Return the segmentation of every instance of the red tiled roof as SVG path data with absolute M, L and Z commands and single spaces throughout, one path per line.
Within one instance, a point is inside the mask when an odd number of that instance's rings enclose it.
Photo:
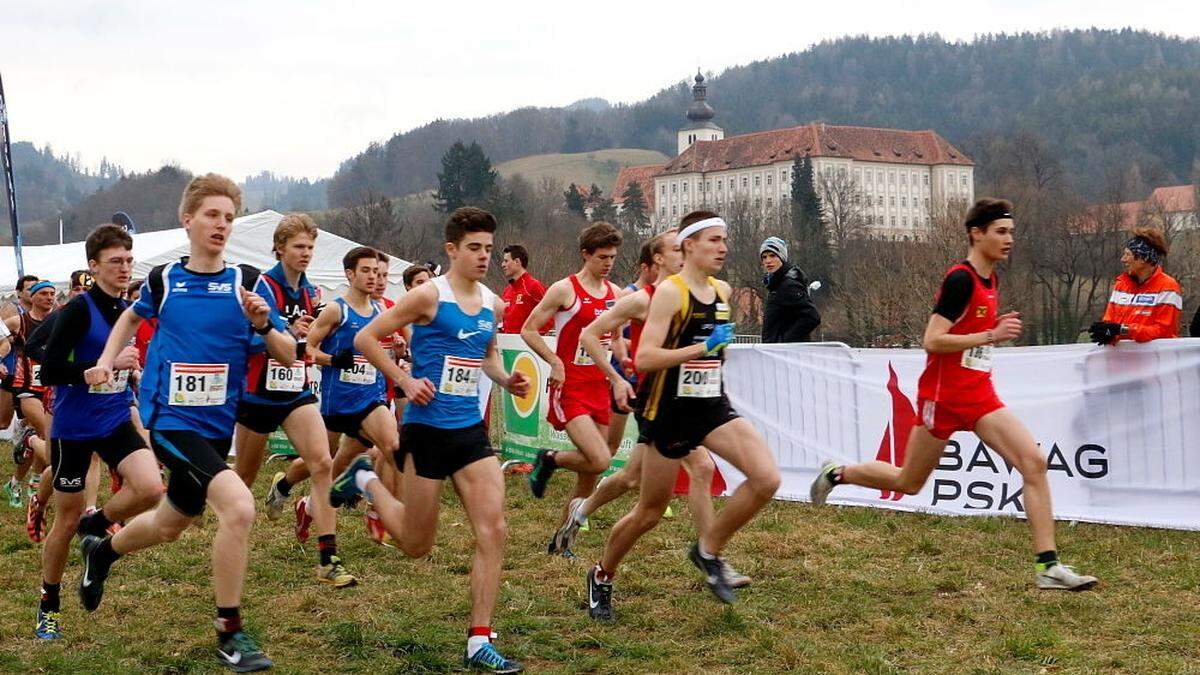
M 812 123 L 803 126 L 739 135 L 716 141 L 698 141 L 664 167 L 662 174 L 716 171 L 762 165 L 808 155 L 814 157 L 836 157 L 873 162 L 933 165 L 943 164 L 972 166 L 974 161 L 932 130 L 914 131 Z
M 622 167 L 616 178 L 610 194 L 616 204 L 621 204 L 625 200 L 622 196 L 630 183 L 635 182 L 639 184 L 645 197 L 648 211 L 653 213 L 655 205 L 654 176 L 660 173 L 664 166 L 663 164 L 646 165 Z
M 1196 186 L 1190 185 L 1181 185 L 1179 186 L 1161 187 L 1154 190 L 1146 202 L 1156 202 L 1167 213 L 1196 210 Z
M 1095 232 L 1100 229 L 1101 223 L 1108 227 L 1113 219 L 1119 220 L 1116 224 L 1119 229 L 1128 230 L 1137 226 L 1144 206 L 1144 202 L 1135 201 L 1113 204 L 1102 204 L 1089 207 L 1079 226 L 1081 232 Z

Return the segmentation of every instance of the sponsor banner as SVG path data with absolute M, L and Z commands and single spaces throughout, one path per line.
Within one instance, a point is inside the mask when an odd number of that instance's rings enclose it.
M 528 348 L 518 334 L 499 334 L 496 343 L 501 351 L 505 369 L 524 373 L 531 381 L 530 392 L 524 397 L 517 397 L 507 392 L 500 391 L 503 403 L 504 431 L 500 447 L 503 458 L 532 462 L 540 448 L 567 450 L 575 448 L 566 433 L 554 430 L 546 420 L 549 402 L 548 385 L 550 367 Z M 637 434 L 636 425 L 630 416 L 621 445 L 607 474 L 623 466 L 636 441 Z M 556 340 L 553 336 L 542 337 L 551 349 L 555 348 Z
M 1060 519 L 1200 530 L 1200 339 L 1179 339 L 1101 348 L 1092 344 L 995 349 L 993 379 L 1000 398 L 1032 434 L 1046 456 L 1055 516 Z M 876 460 L 902 465 L 909 433 L 916 422 L 916 383 L 926 361 L 921 350 L 868 350 L 828 344 L 738 345 L 729 348 L 724 376 L 733 405 L 763 433 L 779 464 L 783 479 L 777 498 L 806 502 L 810 483 L 824 460 L 848 463 Z M 956 515 L 1024 515 L 1022 481 L 1019 471 L 973 433 L 954 433 L 929 481 L 917 496 L 846 486 L 835 489 L 831 502 Z M 741 481 L 740 474 L 718 459 L 731 489 Z

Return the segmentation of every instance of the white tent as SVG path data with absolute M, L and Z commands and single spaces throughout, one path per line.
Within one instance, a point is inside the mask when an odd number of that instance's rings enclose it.
M 272 253 L 274 229 L 283 216 L 277 212 L 269 210 L 235 219 L 232 236 L 226 246 L 225 258 L 228 262 L 249 264 L 264 270 L 274 266 L 276 261 Z M 314 256 L 307 271 L 308 280 L 327 292 L 340 293 L 346 286 L 342 257 L 359 243 L 322 230 L 317 239 Z M 57 283 L 65 283 L 72 271 L 86 267 L 83 241 L 59 245 L 23 247 L 26 272 Z M 184 228 L 134 235 L 135 278 L 143 278 L 155 266 L 188 255 L 189 245 Z M 0 291 L 12 291 L 17 278 L 12 247 L 2 247 L 0 251 Z M 403 294 L 402 273 L 411 263 L 394 257 L 389 272 L 388 296 L 395 298 Z

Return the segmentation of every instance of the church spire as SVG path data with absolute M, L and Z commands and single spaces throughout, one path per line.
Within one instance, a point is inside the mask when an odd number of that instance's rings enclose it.
M 688 120 L 695 123 L 710 121 L 715 117 L 715 110 L 706 102 L 707 92 L 707 86 L 705 83 L 705 79 L 698 69 L 694 79 L 693 94 L 694 102 L 688 109 L 686 115 Z

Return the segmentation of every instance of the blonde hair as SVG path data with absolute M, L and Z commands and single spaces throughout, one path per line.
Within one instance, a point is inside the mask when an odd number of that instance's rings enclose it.
M 285 216 L 280 220 L 273 234 L 273 251 L 278 259 L 283 248 L 290 239 L 300 234 L 306 234 L 315 240 L 320 232 L 314 220 L 307 213 L 293 213 Z
M 213 196 L 222 196 L 227 197 L 233 201 L 235 213 L 241 210 L 242 200 L 242 192 L 235 182 L 228 178 L 214 173 L 209 173 L 194 178 L 190 181 L 184 191 L 180 201 L 178 214 L 181 221 L 185 214 L 194 214 L 199 208 L 205 198 Z

